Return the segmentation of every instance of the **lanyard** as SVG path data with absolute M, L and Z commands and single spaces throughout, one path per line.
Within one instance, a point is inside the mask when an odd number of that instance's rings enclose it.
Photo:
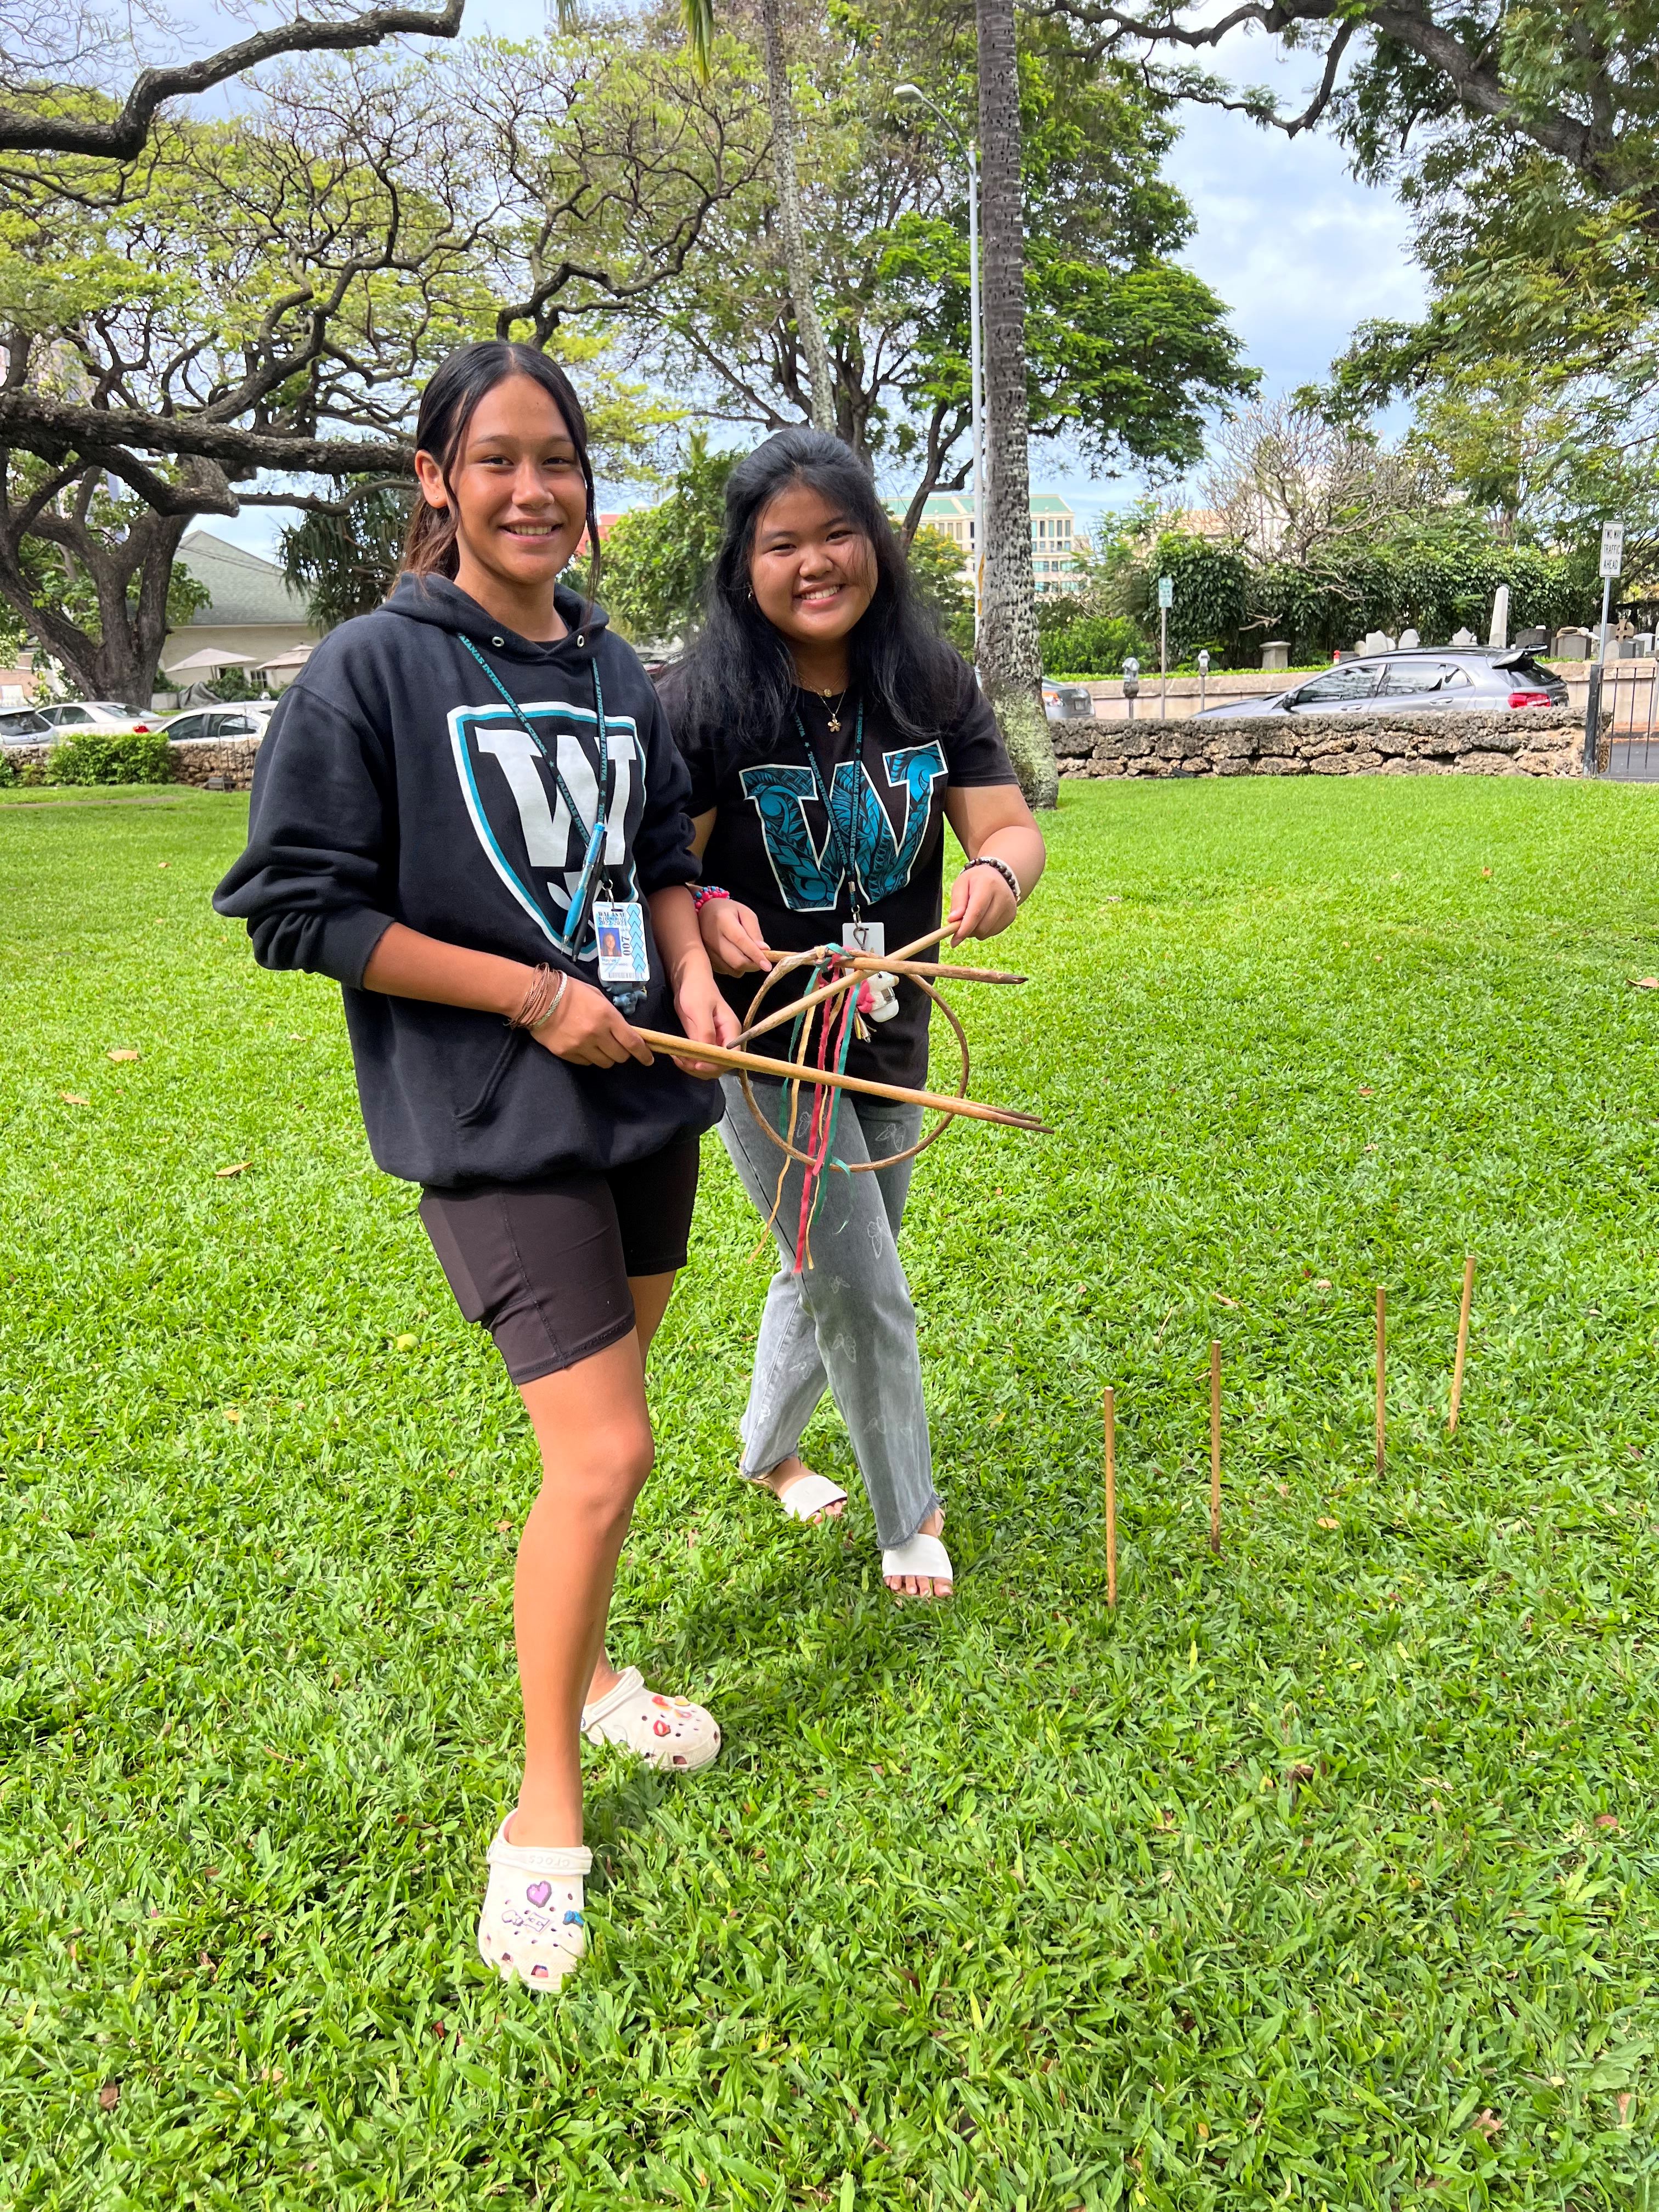
M 858 832 L 863 792 L 864 708 L 861 701 L 856 714 L 853 758 L 853 783 L 848 838 L 844 841 L 833 804 L 831 789 L 826 786 L 815 749 L 798 711 L 794 716 L 796 726 L 813 774 L 816 793 L 826 813 L 830 845 L 849 882 L 854 918 L 860 918 L 869 903 L 861 877 L 858 860 Z
M 605 837 L 612 788 L 612 765 L 608 745 L 608 731 L 596 654 L 590 661 L 599 754 L 597 817 L 590 831 L 553 757 L 550 760 L 558 793 L 568 811 L 578 836 L 586 841 L 581 875 L 568 908 L 566 927 L 560 941 L 574 955 L 586 916 L 591 892 Z M 495 672 L 469 638 L 458 631 L 459 641 L 478 664 L 520 726 L 544 759 L 550 758 L 539 738 Z

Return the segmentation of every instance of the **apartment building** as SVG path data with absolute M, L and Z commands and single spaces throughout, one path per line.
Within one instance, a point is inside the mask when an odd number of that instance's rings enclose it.
M 1059 495 L 1036 492 L 1030 501 L 1031 542 L 1036 586 L 1038 596 L 1059 596 L 1070 589 L 1073 568 L 1074 514 Z M 939 530 L 961 547 L 964 568 L 971 581 L 974 557 L 974 519 L 972 495 L 963 492 L 934 494 L 926 501 L 922 524 Z M 896 520 L 903 515 L 904 502 L 892 501 L 888 504 Z

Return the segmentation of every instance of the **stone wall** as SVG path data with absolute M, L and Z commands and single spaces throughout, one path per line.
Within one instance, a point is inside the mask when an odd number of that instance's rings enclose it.
M 1565 711 L 1530 709 L 1494 714 L 1293 714 L 1218 720 L 1081 720 L 1050 725 L 1061 777 L 1170 776 L 1374 773 L 1411 774 L 1471 773 L 1571 776 L 1582 774 L 1583 724 Z
M 251 787 L 253 766 L 260 740 L 257 738 L 222 739 L 189 739 L 170 743 L 168 750 L 173 781 L 199 788 L 244 791 Z M 3 748 L 6 758 L 20 775 L 36 774 L 43 781 L 47 775 L 51 746 L 45 743 L 10 744 Z

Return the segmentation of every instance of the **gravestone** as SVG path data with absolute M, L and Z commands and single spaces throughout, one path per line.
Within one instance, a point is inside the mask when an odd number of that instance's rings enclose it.
M 1451 647 L 1474 647 L 1477 642 L 1474 635 L 1466 628 L 1460 628 L 1449 641 Z
M 1288 668 L 1289 641 L 1271 641 L 1263 643 L 1261 665 L 1264 672 L 1283 672 Z
M 1577 625 L 1562 628 L 1556 635 L 1553 657 L 1559 659 L 1587 659 L 1591 657 L 1591 634 L 1586 629 Z
M 1409 627 L 1401 632 L 1398 641 L 1398 647 L 1401 650 L 1412 650 L 1419 649 L 1421 641 L 1419 631 L 1413 627 Z
M 1373 630 L 1368 633 L 1364 641 L 1363 651 L 1368 654 L 1385 653 L 1395 648 L 1395 641 L 1390 635 L 1380 630 Z
M 1498 649 L 1507 646 L 1510 603 L 1510 587 L 1506 585 L 1499 585 L 1495 591 L 1488 644 L 1491 648 Z

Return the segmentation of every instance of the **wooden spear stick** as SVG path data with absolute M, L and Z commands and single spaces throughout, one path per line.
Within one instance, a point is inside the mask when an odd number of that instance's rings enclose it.
M 1449 1435 L 1455 1432 L 1459 1418 L 1470 1316 L 1472 1295 L 1475 1270 L 1475 1255 L 1466 1255 L 1448 1428 Z
M 1384 1286 L 1378 1285 L 1376 1290 L 1375 1343 L 1376 1376 L 1376 1469 L 1379 1477 L 1383 1474 L 1385 1462 L 1386 1424 L 1386 1296 Z
M 745 1044 L 776 1028 L 793 1022 L 805 1010 L 851 988 L 854 975 L 844 972 L 840 977 L 795 1000 L 743 1030 L 740 1041 Z M 933 948 L 951 933 L 951 925 L 946 925 L 887 956 L 877 960 L 876 966 L 890 968 L 893 961 L 903 961 Z M 824 947 L 827 953 L 838 948 Z
M 839 1089 L 1042 1133 L 1054 1133 L 1036 1117 L 1019 1111 L 852 1076 L 793 1061 L 784 1061 L 731 1048 L 691 1041 L 684 1036 L 638 1027 L 635 1031 L 653 1050 L 730 1070 L 744 1069 L 783 1081 Z
M 1213 1554 L 1220 1553 L 1221 1473 L 1221 1346 L 1218 1340 L 1212 1340 L 1210 1350 L 1211 1471 L 1209 1547 Z
M 859 955 L 851 957 L 847 964 L 862 974 L 884 972 L 933 979 L 1001 985 L 1020 985 L 1030 980 L 1022 975 L 993 969 Z
M 1117 1590 L 1115 1485 L 1115 1395 L 1109 1385 L 1103 1392 L 1104 1468 L 1104 1497 L 1109 1610 L 1115 1608 Z

